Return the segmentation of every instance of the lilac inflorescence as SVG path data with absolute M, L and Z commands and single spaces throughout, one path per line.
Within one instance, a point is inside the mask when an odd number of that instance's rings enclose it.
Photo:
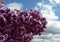
M 25 11 L 21 11 L 21 10 L 14 10 L 14 11 L 11 11 L 10 9 L 7 8 L 7 9 L 0 9 L 0 32 L 3 38 L 1 38 L 1 36 L 0 36 L 0 39 L 2 39 L 0 40 L 1 42 L 30 42 L 30 40 L 32 40 L 32 39 L 34 35 L 40 35 L 44 31 L 44 28 L 46 28 L 46 24 L 47 24 L 46 18 L 43 17 L 42 14 L 39 13 L 37 10 L 29 10 L 29 11 L 26 11 L 26 10 Z M 5 35 L 7 35 L 6 37 Z M 3 36 L 5 36 L 5 38 Z M 3 39 L 5 39 L 3 40 Z M 1 40 L 2 40 L 2 41 Z

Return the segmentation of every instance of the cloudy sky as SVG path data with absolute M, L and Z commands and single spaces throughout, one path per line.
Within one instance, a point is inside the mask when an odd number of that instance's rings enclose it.
M 41 36 L 36 35 L 38 36 L 34 36 L 34 39 L 30 42 L 60 42 L 60 0 L 5 0 L 5 7 L 7 7 L 11 9 L 12 10 L 16 9 L 20 10 L 31 9 L 35 9 L 40 11 L 40 14 L 41 12 L 44 18 L 45 16 L 48 22 L 47 27 L 45 32 L 43 32 Z

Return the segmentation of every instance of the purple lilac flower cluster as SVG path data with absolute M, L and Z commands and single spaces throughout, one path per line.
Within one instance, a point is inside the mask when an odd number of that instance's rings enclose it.
M 40 35 L 44 30 L 45 27 L 46 29 L 46 25 L 47 23 L 46 18 L 43 17 L 42 14 L 38 13 L 40 12 L 36 10 L 30 10 L 28 11 L 24 10 L 26 11 L 16 10 L 16 9 L 13 11 L 11 11 L 11 10 L 7 8 L 8 9 L 0 9 L 0 42 L 30 42 L 33 38 L 34 35 Z

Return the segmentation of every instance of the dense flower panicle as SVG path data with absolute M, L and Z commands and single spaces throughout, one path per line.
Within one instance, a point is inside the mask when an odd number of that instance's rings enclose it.
M 17 10 L 11 11 L 11 10 L 7 8 L 8 9 L 0 9 L 0 31 L 1 35 L 0 34 L 0 40 L 1 42 L 30 42 L 31 39 L 32 41 L 33 35 L 34 35 L 42 34 L 40 33 L 44 31 L 44 28 L 46 28 L 46 24 L 47 24 L 46 18 L 43 17 L 42 14 L 41 14 L 36 10 L 23 11 Z M 3 36 L 4 34 L 4 37 L 7 33 L 7 37 L 4 38 Z M 6 39 L 4 41 L 2 38 Z M 1 40 L 1 39 L 3 40 L 1 41 Z M 2 37 L 1 36 L 2 35 Z

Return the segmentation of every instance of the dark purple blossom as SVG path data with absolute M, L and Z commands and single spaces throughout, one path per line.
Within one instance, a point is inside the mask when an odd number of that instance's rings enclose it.
M 0 33 L 1 33 L 0 37 L 0 41 L 3 42 L 30 42 L 30 39 L 31 41 L 34 35 L 39 35 L 43 32 L 46 27 L 47 21 L 45 20 L 47 19 L 43 17 L 42 14 L 41 14 L 36 10 L 23 11 L 17 10 L 12 11 L 9 9 L 0 9 Z

